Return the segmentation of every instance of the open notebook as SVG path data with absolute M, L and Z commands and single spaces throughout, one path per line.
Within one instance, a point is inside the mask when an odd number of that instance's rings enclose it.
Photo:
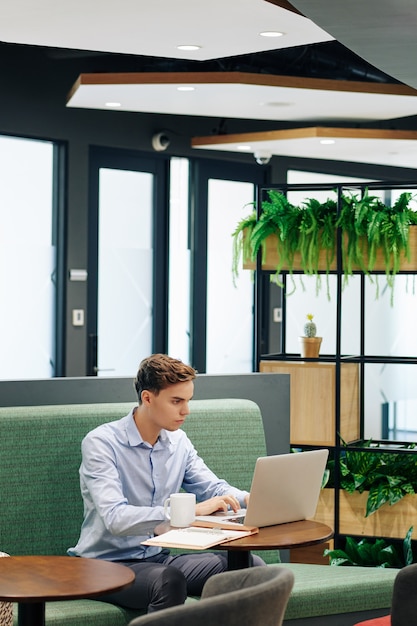
M 195 527 L 172 529 L 160 535 L 151 538 L 142 542 L 144 545 L 193 549 L 202 550 L 235 539 L 254 534 L 258 529 L 251 531 L 246 531 L 242 529 L 228 530 L 223 528 L 207 527 L 200 528 Z
M 247 509 L 242 509 L 237 513 L 218 513 L 207 516 L 197 516 L 193 525 L 226 528 L 252 529 L 302 520 L 314 517 L 316 510 L 324 473 L 329 453 L 327 449 L 320 449 L 311 451 L 262 457 L 257 459 L 251 486 L 249 503 Z

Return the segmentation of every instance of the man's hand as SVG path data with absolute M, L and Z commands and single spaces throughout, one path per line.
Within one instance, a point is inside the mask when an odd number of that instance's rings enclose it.
M 200 516 L 203 515 L 209 515 L 217 511 L 222 511 L 227 512 L 230 506 L 234 513 L 241 508 L 239 501 L 234 496 L 230 495 L 224 495 L 222 496 L 217 496 L 209 499 L 196 505 L 196 515 Z

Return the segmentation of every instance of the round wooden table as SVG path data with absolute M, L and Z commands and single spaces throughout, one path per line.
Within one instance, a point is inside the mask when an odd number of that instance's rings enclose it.
M 121 590 L 133 583 L 135 575 L 128 567 L 103 560 L 64 556 L 13 556 L 8 558 L 0 559 L 0 600 L 19 602 L 18 615 L 19 626 L 45 626 L 45 602 L 83 598 L 92 598 L 103 594 Z
M 220 544 L 215 549 L 228 550 L 228 569 L 242 569 L 250 566 L 250 550 L 289 549 L 299 548 L 322 543 L 333 537 L 334 531 L 328 526 L 322 523 L 311 520 L 300 521 L 287 523 L 260 528 L 258 533 Z
M 250 562 L 250 550 L 291 549 L 323 543 L 334 536 L 334 532 L 328 525 L 312 520 L 298 521 L 260 528 L 258 533 L 236 539 L 216 545 L 213 549 L 228 550 L 228 570 L 249 568 Z M 154 528 L 155 536 L 171 530 L 169 522 L 163 521 Z

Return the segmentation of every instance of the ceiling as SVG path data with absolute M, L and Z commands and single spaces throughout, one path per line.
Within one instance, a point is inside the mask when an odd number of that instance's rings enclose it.
M 83 61 L 80 78 L 70 91 L 67 107 L 106 109 L 109 102 L 118 110 L 253 120 L 270 120 L 271 129 L 317 125 L 367 127 L 384 122 L 394 131 L 398 121 L 412 119 L 417 113 L 417 65 L 411 62 L 414 39 L 407 40 L 416 9 L 411 8 L 412 0 L 368 0 L 366 10 L 358 0 L 352 0 L 355 6 L 330 0 L 293 0 L 292 6 L 285 0 L 213 0 L 209 3 L 198 0 L 155 0 L 151 3 L 140 0 L 119 0 L 118 4 L 105 0 L 72 0 L 64 5 L 53 0 L 16 0 L 1 8 L 0 41 L 49 48 L 56 57 L 70 55 Z M 350 160 L 387 164 L 381 144 L 368 137 L 351 135 L 346 142 L 340 137 L 323 158 Z M 272 153 L 305 156 L 313 151 L 308 137 L 270 141 L 268 148 Z M 375 46 L 361 58 L 355 51 L 369 41 L 378 42 L 379 30 L 368 26 L 376 21 L 377 25 L 388 19 L 392 30 L 384 30 L 381 48 L 391 64 L 379 64 Z M 404 59 L 391 44 L 390 33 L 396 45 L 404 26 L 407 21 L 401 52 L 408 46 L 407 66 L 413 65 L 416 82 L 407 70 L 408 85 L 400 84 L 404 77 L 400 66 Z M 397 143 L 387 147 L 388 152 L 400 154 L 404 167 L 417 167 L 413 154 L 395 136 L 383 140 Z M 223 134 L 223 147 L 199 144 L 199 149 L 236 150 L 236 144 Z M 281 37 L 260 37 L 259 32 L 272 30 L 284 33 Z M 201 47 L 193 51 L 177 50 L 179 44 L 194 44 Z M 265 141 L 265 136 L 254 141 L 254 149 Z M 194 91 L 177 91 L 181 87 L 194 87 Z M 403 13 L 408 3 L 409 14 Z
M 417 115 L 417 90 L 401 85 L 280 76 L 234 72 L 145 72 L 124 74 L 102 73 L 81 75 L 69 96 L 68 106 L 94 109 L 116 108 L 127 111 L 166 113 L 174 115 L 196 115 L 232 118 L 295 122 L 343 123 L 348 122 L 371 122 Z
M 417 18 L 417 8 L 415 0 L 352 0 L 345 2 L 330 0 L 291 0 L 292 5 L 335 37 L 341 43 L 384 72 L 417 89 L 417 65 L 415 61 Z
M 1 7 L 0 41 L 74 49 L 203 61 L 330 40 L 334 39 L 308 19 L 291 10 L 287 10 L 265 0 L 187 0 L 119 0 L 115 2 L 108 0 L 69 0 L 65 3 L 54 0 L 12 0 Z M 273 30 L 285 33 L 281 38 L 262 37 L 258 33 Z M 177 45 L 199 45 L 200 49 L 193 51 L 178 50 Z
M 339 160 L 362 163 L 377 164 L 395 167 L 417 168 L 417 131 L 395 131 L 378 129 L 339 128 L 329 127 L 304 127 L 285 130 L 194 138 L 192 144 L 194 148 L 208 150 L 240 151 L 253 153 L 258 161 L 267 163 L 272 155 L 290 156 L 311 159 Z

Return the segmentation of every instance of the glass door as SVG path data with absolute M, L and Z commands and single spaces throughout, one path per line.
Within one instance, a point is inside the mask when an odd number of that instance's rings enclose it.
M 257 166 L 205 162 L 195 164 L 193 186 L 195 196 L 193 204 L 192 273 L 193 288 L 192 329 L 192 363 L 199 371 L 213 374 L 228 373 L 248 373 L 254 370 L 254 285 L 250 272 L 241 271 L 235 285 L 232 276 L 232 234 L 239 220 L 249 215 L 254 208 L 256 185 L 263 183 L 266 170 Z
M 98 151 L 92 154 L 93 193 L 91 208 L 96 214 L 97 220 L 92 219 L 90 223 L 98 225 L 90 237 L 89 281 L 91 293 L 88 318 L 89 350 L 88 374 L 100 376 L 133 376 L 141 359 L 155 351 L 164 350 L 166 342 L 166 281 L 166 232 L 164 182 L 159 175 L 163 162 L 123 153 L 119 154 L 112 151 L 111 155 Z
M 249 182 L 209 179 L 208 184 L 207 261 L 207 325 L 206 348 L 206 372 L 211 373 L 248 373 L 252 371 L 253 351 L 253 281 L 250 272 L 241 271 L 234 285 L 232 278 L 232 240 L 231 235 L 240 219 L 251 212 L 251 207 L 246 206 L 254 200 L 254 184 Z

